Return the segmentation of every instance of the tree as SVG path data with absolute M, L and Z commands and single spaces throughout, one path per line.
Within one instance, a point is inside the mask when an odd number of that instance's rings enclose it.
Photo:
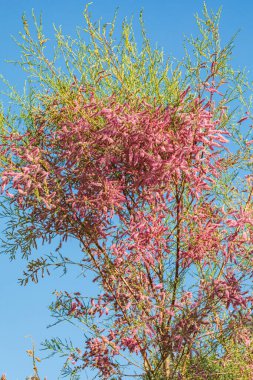
M 74 378 L 83 368 L 90 367 L 103 379 L 141 378 L 146 379 L 239 379 L 248 379 L 252 371 L 252 239 L 253 227 L 252 192 L 252 131 L 248 123 L 250 119 L 250 102 L 244 101 L 248 88 L 243 74 L 233 70 L 230 63 L 233 41 L 221 48 L 218 27 L 220 12 L 210 15 L 204 6 L 203 18 L 196 17 L 201 36 L 189 41 L 194 50 L 193 56 L 186 49 L 186 58 L 173 69 L 172 60 L 164 61 L 162 52 L 152 48 L 146 35 L 141 16 L 142 49 L 137 48 L 131 24 L 124 20 L 120 42 L 113 39 L 115 22 L 102 27 L 92 23 L 87 9 L 85 13 L 89 43 L 82 37 L 83 30 L 78 28 L 78 40 L 63 36 L 61 30 L 56 30 L 57 48 L 53 59 L 49 60 L 44 52 L 46 40 L 40 23 L 35 22 L 37 37 L 33 37 L 26 19 L 19 44 L 23 54 L 20 64 L 30 75 L 30 93 L 22 98 L 14 90 L 13 97 L 20 107 L 19 115 L 2 114 L 1 168 L 4 216 L 9 218 L 2 250 L 13 258 L 18 253 L 28 257 L 39 242 L 50 243 L 57 237 L 60 243 L 54 255 L 30 260 L 23 282 L 38 281 L 40 271 L 45 272 L 55 265 L 65 269 L 74 262 L 71 257 L 63 257 L 60 252 L 63 243 L 72 238 L 79 240 L 82 256 L 77 264 L 83 272 L 87 270 L 102 291 L 91 299 L 79 293 L 58 292 L 51 310 L 57 319 L 75 321 L 85 328 L 84 347 L 77 348 L 58 339 L 47 341 L 46 346 L 54 352 L 67 353 L 65 372 Z M 238 100 L 242 105 L 238 121 Z

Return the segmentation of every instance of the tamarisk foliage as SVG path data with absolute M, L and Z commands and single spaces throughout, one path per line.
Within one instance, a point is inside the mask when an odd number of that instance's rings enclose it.
M 6 114 L 2 116 L 1 171 L 4 215 L 9 218 L 2 250 L 14 257 L 19 251 L 25 257 L 30 255 L 38 242 L 49 243 L 58 237 L 59 245 L 55 255 L 30 260 L 23 282 L 38 281 L 40 271 L 49 271 L 50 267 L 73 264 L 71 257 L 64 258 L 59 252 L 63 243 L 74 237 L 80 244 L 80 262 L 76 263 L 83 271 L 89 271 L 101 292 L 90 299 L 84 294 L 59 292 L 51 310 L 57 319 L 73 321 L 84 329 L 83 346 L 78 348 L 56 339 L 45 342 L 48 349 L 67 355 L 65 373 L 73 377 L 89 366 L 102 379 L 140 378 L 145 379 L 248 379 L 252 370 L 252 244 L 253 233 L 251 135 L 250 118 L 250 102 L 245 102 L 246 83 L 242 74 L 234 71 L 230 65 L 232 42 L 221 48 L 218 27 L 220 13 L 209 15 L 205 7 L 203 19 L 197 17 L 201 37 L 188 41 L 195 54 L 186 53 L 186 58 L 173 69 L 172 61 L 165 62 L 161 51 L 152 49 L 141 20 L 143 46 L 137 49 L 131 23 L 123 22 L 121 40 L 114 41 L 114 23 L 103 27 L 92 23 L 86 9 L 87 30 L 78 29 L 77 39 L 63 36 L 61 30 L 56 30 L 57 47 L 53 59 L 49 60 L 44 51 L 46 42 L 41 25 L 35 21 L 37 36 L 33 37 L 26 20 L 19 45 L 23 54 L 20 64 L 30 75 L 31 89 L 29 95 L 22 97 L 13 91 L 12 95 L 22 111 L 17 115 Z M 245 107 L 238 120 L 234 111 L 239 101 Z M 88 32 L 89 42 L 83 38 L 83 31 Z

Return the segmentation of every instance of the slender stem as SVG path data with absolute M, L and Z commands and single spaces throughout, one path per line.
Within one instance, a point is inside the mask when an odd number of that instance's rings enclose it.
M 174 307 L 176 299 L 176 294 L 179 282 L 179 270 L 180 250 L 180 238 L 181 240 L 180 232 L 181 212 L 181 197 L 179 197 L 178 191 L 178 187 L 176 184 L 176 254 L 175 269 L 175 273 L 173 291 L 172 297 L 171 306 Z

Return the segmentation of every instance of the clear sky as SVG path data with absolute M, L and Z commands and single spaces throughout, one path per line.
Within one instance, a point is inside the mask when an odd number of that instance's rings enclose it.
M 52 299 L 52 293 L 55 289 L 82 291 L 87 290 L 86 284 L 78 278 L 76 272 L 71 272 L 66 276 L 60 277 L 57 272 L 36 285 L 32 284 L 24 288 L 18 285 L 18 280 L 26 263 L 19 259 L 10 262 L 6 256 L 0 255 L 0 289 L 1 293 L 0 314 L 0 374 L 5 372 L 8 380 L 24 380 L 27 375 L 31 374 L 31 362 L 24 351 L 31 348 L 31 336 L 38 349 L 37 356 L 44 356 L 39 350 L 40 341 L 53 336 L 72 337 L 74 342 L 81 339 L 80 332 L 65 325 L 55 327 L 47 329 L 48 325 L 53 322 L 48 307 Z M 153 43 L 164 48 L 165 53 L 180 58 L 183 54 L 182 42 L 185 35 L 195 34 L 197 30 L 194 18 L 194 13 L 201 12 L 203 1 L 196 0 L 94 0 L 90 9 L 95 20 L 101 16 L 104 21 L 110 21 L 116 8 L 119 7 L 119 21 L 125 16 L 134 15 L 137 21 L 139 11 L 144 8 L 144 18 L 147 31 Z M 19 54 L 17 47 L 11 38 L 11 34 L 16 36 L 22 28 L 21 16 L 24 11 L 29 18 L 33 8 L 38 15 L 42 11 L 44 29 L 50 40 L 49 44 L 53 44 L 53 23 L 57 26 L 61 25 L 65 34 L 74 35 L 76 26 L 84 23 L 82 14 L 86 1 L 76 0 L 0 0 L 0 72 L 12 83 L 21 89 L 25 78 L 13 65 L 7 64 L 5 60 L 18 58 Z M 253 80 L 253 51 L 252 47 L 253 35 L 253 2 L 249 0 L 206 0 L 209 9 L 217 10 L 219 6 L 223 7 L 221 23 L 222 41 L 226 42 L 236 32 L 240 29 L 235 45 L 233 63 L 236 68 L 247 68 L 249 72 L 249 78 Z M 54 380 L 58 378 L 61 362 L 58 358 L 49 360 L 40 365 L 42 377 L 46 375 L 48 380 Z M 70 255 L 78 254 L 78 246 L 69 242 L 64 251 Z M 50 253 L 50 247 L 39 248 L 40 254 Z M 83 374 L 82 380 L 88 378 Z M 89 294 L 94 290 L 89 288 Z M 4 87 L 0 84 L 0 91 Z

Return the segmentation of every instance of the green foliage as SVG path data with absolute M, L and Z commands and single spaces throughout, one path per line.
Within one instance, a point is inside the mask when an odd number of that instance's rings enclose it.
M 235 380 L 239 379 L 246 380 L 250 380 L 252 373 L 252 366 L 253 354 L 252 347 L 248 347 L 247 349 L 232 339 L 228 339 L 223 346 L 223 353 L 218 356 L 210 349 L 201 356 L 195 357 L 188 360 L 185 366 L 185 379 L 194 380 L 214 379 L 221 380 Z

